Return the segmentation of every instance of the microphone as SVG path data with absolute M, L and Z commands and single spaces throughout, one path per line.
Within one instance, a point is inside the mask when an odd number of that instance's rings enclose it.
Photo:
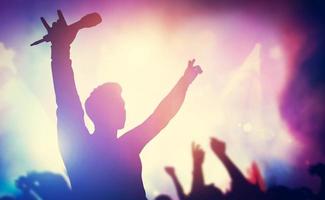
M 83 17 L 78 21 L 70 25 L 69 24 L 69 28 L 73 29 L 77 31 L 81 30 L 80 29 L 92 27 L 98 25 L 102 20 L 99 14 L 97 13 L 92 13 L 88 14 Z M 43 38 L 31 44 L 31 46 L 33 46 L 39 44 L 43 42 L 48 42 L 50 41 L 48 35 L 48 34 L 44 36 L 43 37 Z
M 97 13 L 90 13 L 92 14 L 88 14 L 83 17 L 78 21 L 70 25 L 69 26 L 74 29 L 77 29 L 79 31 L 80 29 L 92 27 L 98 25 L 102 20 L 99 14 Z

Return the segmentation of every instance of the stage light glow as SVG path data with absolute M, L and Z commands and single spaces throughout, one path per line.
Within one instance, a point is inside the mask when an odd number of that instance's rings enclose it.
M 224 190 L 229 189 L 229 177 L 221 164 L 211 152 L 209 145 L 209 137 L 218 137 L 226 142 L 229 154 L 244 173 L 250 167 L 253 160 L 257 162 L 263 171 L 264 165 L 273 160 L 279 160 L 290 164 L 296 142 L 289 134 L 279 115 L 276 94 L 280 92 L 281 88 L 278 84 L 285 73 L 284 67 L 270 72 L 261 67 L 263 60 L 261 54 L 262 50 L 267 47 L 260 43 L 254 45 L 246 59 L 238 66 L 230 65 L 240 52 L 230 52 L 234 54 L 222 58 L 218 55 L 225 55 L 222 27 L 229 27 L 229 21 L 224 21 L 218 17 L 218 21 L 202 17 L 187 23 L 174 29 L 168 27 L 153 16 L 144 16 L 137 19 L 135 24 L 129 21 L 124 21 L 120 18 L 109 26 L 104 24 L 99 32 L 89 30 L 79 34 L 71 49 L 75 79 L 82 102 L 87 98 L 93 88 L 108 81 L 115 81 L 121 84 L 123 90 L 122 94 L 126 102 L 127 118 L 126 128 L 119 133 L 120 135 L 142 122 L 149 115 L 182 75 L 189 59 L 195 58 L 202 68 L 204 72 L 191 86 L 183 106 L 180 111 L 167 127 L 145 149 L 142 154 L 143 172 L 144 182 L 149 198 L 161 193 L 175 194 L 171 182 L 163 170 L 163 166 L 170 165 L 175 167 L 186 191 L 190 189 L 192 170 L 190 145 L 193 140 L 202 145 L 206 153 L 206 160 L 204 168 L 207 183 L 213 182 Z M 58 151 L 55 133 L 55 104 L 50 75 L 50 56 L 48 47 L 40 47 L 40 49 L 31 51 L 32 57 L 42 58 L 38 61 L 33 60 L 33 69 L 38 68 L 42 71 L 34 73 L 44 73 L 38 81 L 43 83 L 41 90 L 47 91 L 45 97 L 37 97 L 49 100 L 42 104 L 33 100 L 29 102 L 31 106 L 27 116 L 22 117 L 35 120 L 27 120 L 23 127 L 30 127 L 26 130 L 14 129 L 19 132 L 27 132 L 31 135 L 25 139 L 30 142 L 28 150 L 30 158 L 37 163 L 33 166 L 36 170 L 45 169 L 63 173 L 62 161 L 58 156 Z M 279 55 L 280 50 L 272 49 L 270 59 L 285 59 Z M 93 129 L 90 120 L 86 117 L 88 128 Z M 268 73 L 268 78 L 263 79 L 263 73 Z M 244 41 L 237 46 L 245 45 Z M 118 22 L 118 27 L 112 28 Z M 237 24 L 243 22 L 238 19 Z M 42 121 L 41 126 L 37 121 Z
M 227 61 L 218 56 L 223 50 L 220 44 L 219 32 L 217 28 L 211 29 L 212 22 L 203 24 L 198 20 L 178 28 L 173 32 L 169 32 L 153 18 L 149 20 L 142 19 L 138 25 L 122 24 L 118 30 L 112 30 L 108 28 L 100 39 L 91 39 L 96 44 L 100 44 L 100 56 L 87 55 L 87 60 L 98 60 L 92 76 L 97 82 L 81 80 L 77 82 L 85 100 L 91 90 L 83 90 L 91 84 L 97 85 L 109 81 L 119 82 L 123 88 L 123 96 L 126 103 L 127 117 L 126 130 L 132 128 L 143 121 L 154 109 L 177 81 L 185 69 L 187 61 L 193 57 L 197 59 L 197 63 L 202 66 L 204 73 L 192 84 L 182 109 L 158 137 L 147 146 L 142 154 L 144 183 L 150 197 L 154 197 L 157 191 L 163 192 L 171 182 L 163 170 L 164 165 L 174 165 L 186 190 L 190 189 L 192 165 L 190 147 L 191 142 L 195 141 L 203 146 L 206 151 L 207 156 L 204 167 L 209 176 L 205 178 L 207 182 L 213 182 L 224 190 L 229 189 L 229 178 L 224 168 L 211 153 L 209 145 L 209 137 L 215 136 L 226 141 L 229 153 L 244 173 L 255 159 L 262 169 L 265 164 L 273 159 L 290 162 L 290 155 L 296 144 L 289 134 L 281 120 L 277 107 L 276 94 L 280 92 L 281 86 L 268 92 L 263 91 L 272 84 L 276 86 L 285 72 L 284 68 L 266 72 L 261 69 L 262 58 L 261 54 L 262 48 L 268 48 L 257 43 L 245 60 L 240 66 L 226 66 Z M 73 60 L 81 71 L 76 70 L 76 76 L 82 77 L 87 67 L 84 63 L 85 58 L 81 50 L 75 49 Z M 269 73 L 266 81 L 262 79 L 264 73 Z M 221 85 L 216 84 L 220 79 L 224 81 Z M 265 102 L 265 97 L 273 97 Z M 272 80 L 275 75 L 280 77 Z M 239 122 L 242 127 L 236 127 Z M 266 152 L 265 146 L 270 146 Z M 165 193 L 174 192 L 169 190 Z

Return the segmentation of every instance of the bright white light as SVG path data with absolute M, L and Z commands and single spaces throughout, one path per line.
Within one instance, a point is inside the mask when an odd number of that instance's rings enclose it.
M 8 69 L 12 72 L 16 72 L 13 61 L 15 53 L 13 50 L 9 49 L 6 48 L 3 43 L 0 42 L 0 54 L 1 58 L 0 65 L 0 70 L 3 70 L 4 68 Z
M 270 49 L 270 56 L 272 59 L 279 60 L 283 59 L 284 55 L 283 57 L 283 52 L 280 46 L 274 46 L 274 47 Z
M 252 131 L 252 125 L 249 123 L 245 123 L 243 127 L 244 132 L 248 133 Z
M 222 28 L 229 26 L 228 22 L 216 21 L 210 19 L 201 19 L 184 24 L 176 29 L 170 30 L 151 16 L 138 19 L 136 25 L 118 18 L 118 26 L 113 22 L 107 27 L 103 26 L 98 29 L 84 31 L 80 33 L 71 50 L 76 83 L 83 103 L 94 87 L 108 81 L 117 81 L 123 86 L 123 96 L 126 102 L 127 118 L 126 128 L 118 134 L 122 134 L 140 123 L 150 115 L 154 109 L 182 75 L 189 59 L 195 58 L 204 71 L 190 87 L 184 104 L 180 111 L 170 123 L 145 149 L 142 154 L 143 172 L 144 183 L 149 196 L 154 196 L 164 188 L 170 187 L 169 195 L 175 193 L 172 183 L 163 170 L 164 166 L 169 165 L 175 166 L 178 175 L 186 191 L 190 189 L 192 170 L 192 165 L 190 145 L 192 141 L 199 142 L 206 152 L 204 168 L 207 183 L 213 182 L 224 190 L 229 187 L 229 177 L 220 162 L 211 152 L 209 145 L 209 137 L 214 136 L 226 141 L 228 147 L 227 152 L 244 173 L 254 159 L 261 164 L 267 160 L 277 159 L 286 162 L 290 162 L 289 156 L 296 143 L 289 135 L 279 116 L 276 98 L 267 94 L 277 82 L 273 77 L 285 74 L 284 68 L 277 68 L 276 74 L 269 74 L 267 79 L 262 79 L 263 71 L 261 67 L 261 55 L 262 44 L 256 44 L 241 66 L 233 66 L 229 64 L 237 52 L 230 52 L 234 55 L 220 57 L 225 47 L 221 32 Z M 32 158 L 37 160 L 41 166 L 56 171 L 62 171 L 62 160 L 56 157 L 58 152 L 55 135 L 55 110 L 54 95 L 50 75 L 50 54 L 34 50 L 33 54 L 42 59 L 34 68 L 40 69 L 42 74 L 30 74 L 34 77 L 41 77 L 39 81 L 47 100 L 41 105 L 46 108 L 36 111 L 28 110 L 32 124 L 25 124 L 21 127 L 29 127 L 28 132 L 34 134 L 28 139 L 33 146 L 29 149 Z M 40 104 L 34 98 L 30 103 L 36 105 L 39 110 Z M 40 126 L 39 121 L 44 122 Z
M 161 183 L 174 187 L 162 168 L 167 165 L 175 166 L 178 175 L 186 191 L 190 189 L 192 166 L 190 144 L 194 141 L 201 144 L 206 151 L 207 156 L 204 167 L 207 182 L 213 182 L 225 191 L 229 186 L 229 177 L 221 164 L 211 152 L 208 139 L 212 136 L 226 140 L 229 154 L 244 172 L 251 166 L 251 162 L 255 160 L 259 163 L 273 159 L 288 160 L 288 156 L 295 143 L 288 145 L 286 138 L 290 138 L 279 116 L 276 99 L 272 99 L 267 105 L 264 101 L 265 84 L 271 84 L 262 81 L 261 60 L 261 45 L 257 43 L 241 66 L 225 66 L 227 58 L 217 57 L 223 50 L 219 38 L 219 30 L 207 22 L 204 26 L 198 22 L 186 24 L 172 33 L 168 32 L 153 19 L 148 20 L 144 19 L 140 24 L 120 24 L 117 30 L 107 28 L 98 40 L 92 38 L 92 43 L 101 46 L 92 50 L 93 56 L 84 50 L 90 45 L 82 42 L 75 44 L 81 47 L 74 50 L 73 59 L 76 66 L 75 70 L 81 95 L 85 99 L 89 93 L 94 87 L 107 81 L 117 81 L 123 86 L 123 94 L 126 103 L 127 117 L 126 130 L 119 133 L 122 134 L 140 123 L 149 115 L 182 75 L 188 59 L 195 58 L 202 67 L 204 72 L 190 87 L 184 104 L 180 111 L 167 127 L 146 147 L 141 156 L 143 165 L 143 179 L 149 196 L 155 196 L 157 188 L 162 190 Z M 268 151 L 263 148 L 272 144 Z M 237 128 L 239 123 L 243 124 L 243 128 Z M 82 35 L 78 41 L 85 41 Z M 95 61 L 96 65 L 92 65 L 89 61 Z

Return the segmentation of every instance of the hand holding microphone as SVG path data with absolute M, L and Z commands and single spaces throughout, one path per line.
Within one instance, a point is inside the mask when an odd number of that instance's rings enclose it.
M 78 21 L 68 26 L 63 15 L 61 11 L 59 9 L 57 12 L 59 17 L 57 21 L 53 23 L 51 28 L 49 25 L 43 17 L 41 17 L 41 20 L 48 33 L 47 35 L 46 35 L 41 39 L 31 44 L 31 46 L 33 46 L 43 42 L 52 42 L 52 44 L 59 45 L 67 45 L 71 44 L 80 29 L 85 28 L 87 28 L 95 26 L 101 22 L 102 20 L 99 14 L 97 13 L 92 13 L 87 15 L 83 17 Z

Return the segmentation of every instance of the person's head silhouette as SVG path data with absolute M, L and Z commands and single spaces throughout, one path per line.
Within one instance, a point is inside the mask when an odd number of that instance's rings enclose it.
M 121 95 L 122 90 L 121 86 L 117 83 L 113 83 L 109 82 L 99 86 L 93 90 L 88 98 L 85 103 L 86 112 L 95 125 L 95 129 L 99 131 L 105 130 L 105 133 L 110 133 L 115 134 L 118 129 L 124 128 L 126 115 L 124 104 L 124 101 Z M 116 137 L 116 135 L 112 135 L 112 137 Z
M 170 197 L 167 195 L 160 195 L 156 197 L 155 200 L 172 200 L 171 197 Z

